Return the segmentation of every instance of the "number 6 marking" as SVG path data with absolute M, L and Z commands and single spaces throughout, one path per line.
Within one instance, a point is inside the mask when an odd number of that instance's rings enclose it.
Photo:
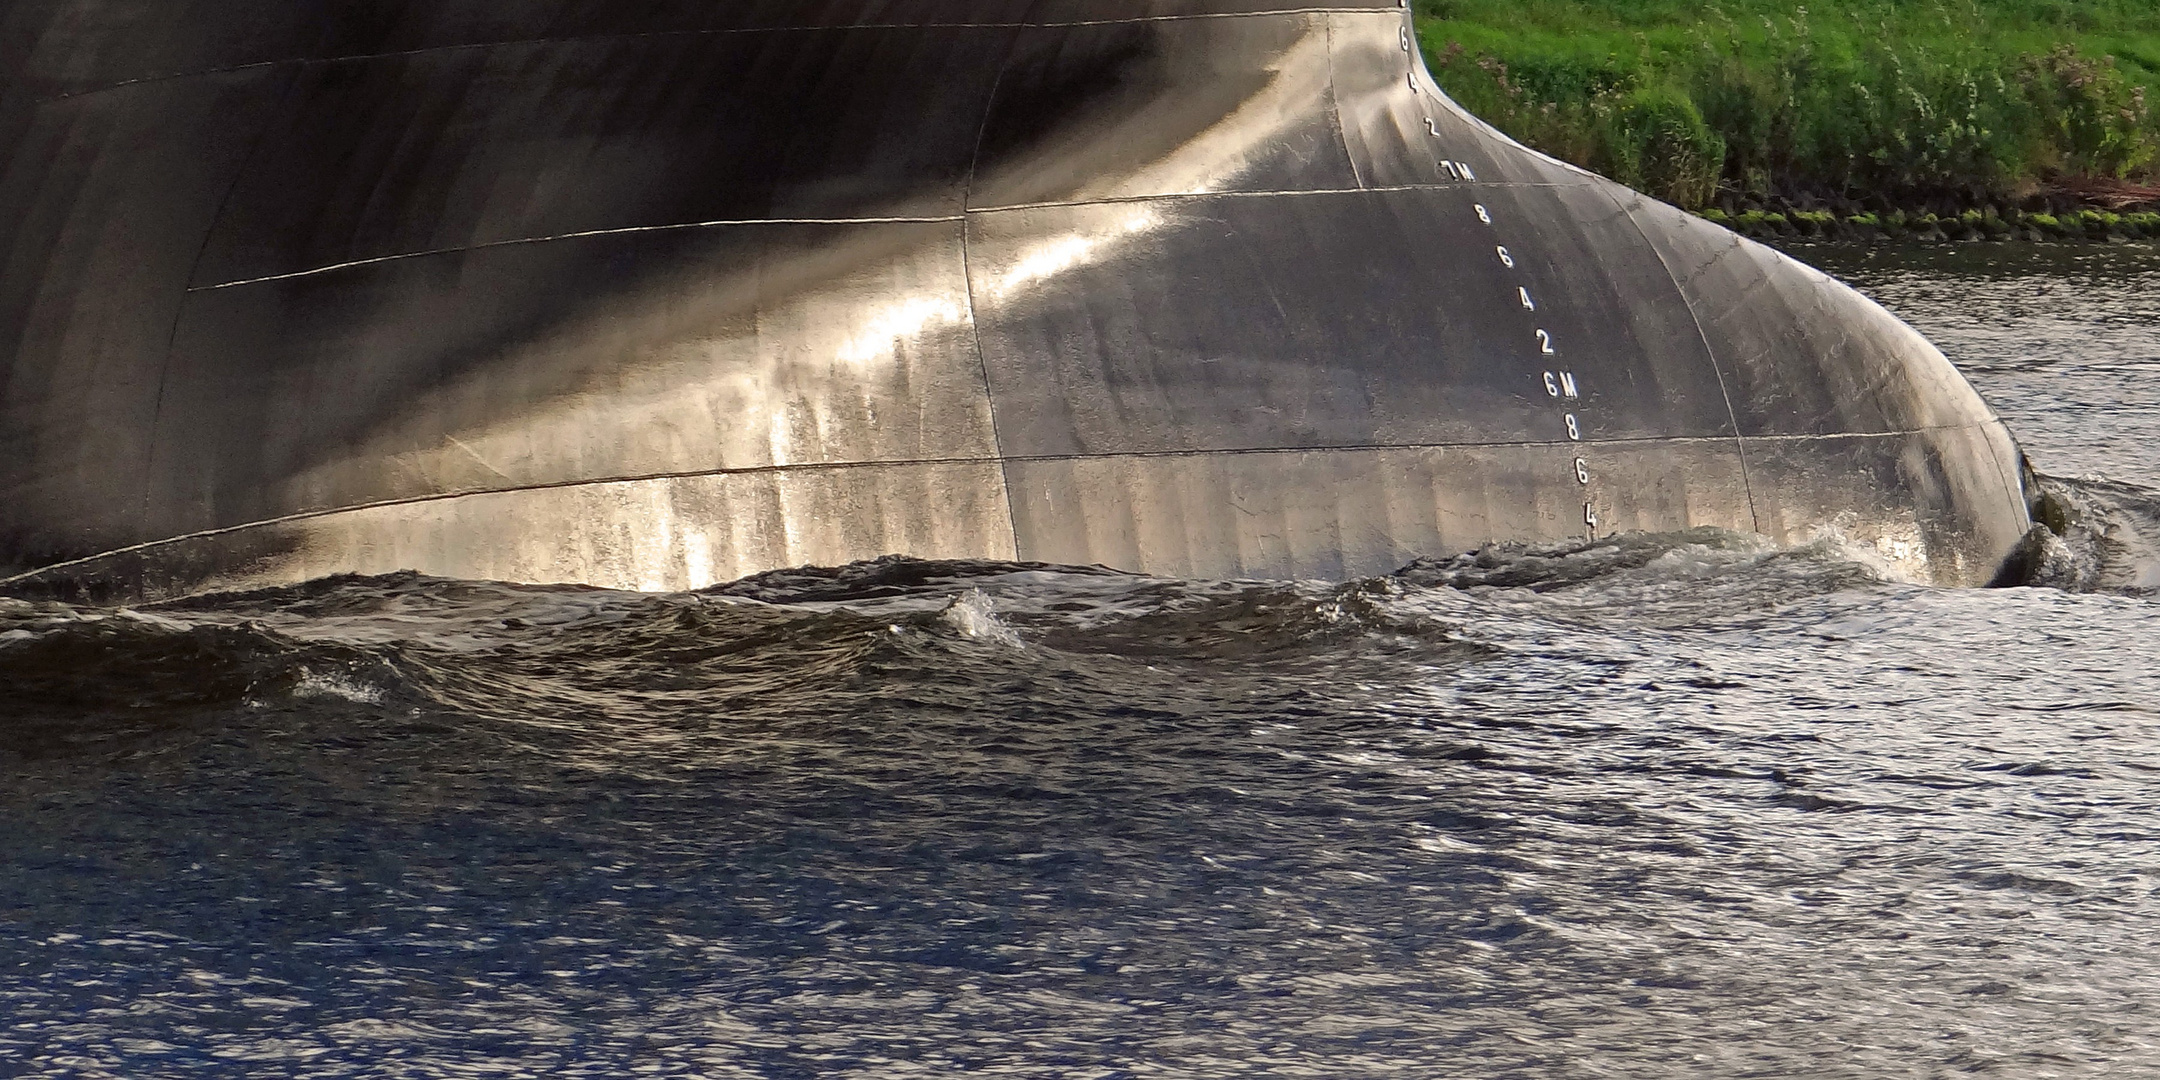
M 1536 329 L 1535 334 L 1540 344 L 1540 350 L 1542 355 L 1554 355 L 1556 351 L 1553 346 L 1549 333 L 1543 329 Z M 1527 294 L 1524 295 L 1525 302 L 1528 307 Z
M 1512 268 L 1516 265 L 1514 260 L 1508 250 L 1505 246 L 1498 246 L 1496 249 L 1499 259 L 1505 267 Z
M 1574 459 L 1574 472 L 1579 484 L 1586 485 L 1590 482 L 1590 476 L 1585 459 L 1579 457 Z

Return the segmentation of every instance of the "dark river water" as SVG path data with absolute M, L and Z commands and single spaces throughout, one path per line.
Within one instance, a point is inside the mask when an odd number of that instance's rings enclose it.
M 1431 563 L 1348 585 L 1163 580 L 997 564 L 878 563 L 669 596 L 382 577 L 125 612 L 0 601 L 0 1076 L 759 1077 L 1715 1077 L 2160 1076 L 2160 384 L 2160 254 L 2132 248 L 1967 248 L 1803 251 L 1921 327 L 1968 370 L 2081 519 L 2057 587 L 1956 591 L 1910 585 L 1835 543 L 1785 550 L 1709 531 Z

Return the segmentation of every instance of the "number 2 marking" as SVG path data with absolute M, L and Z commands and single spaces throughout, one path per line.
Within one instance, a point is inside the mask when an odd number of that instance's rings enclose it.
M 1535 334 L 1540 344 L 1540 350 L 1542 355 L 1554 355 L 1556 351 L 1553 346 L 1549 333 L 1543 329 L 1536 329 Z M 1524 299 L 1525 306 L 1530 306 L 1526 293 Z

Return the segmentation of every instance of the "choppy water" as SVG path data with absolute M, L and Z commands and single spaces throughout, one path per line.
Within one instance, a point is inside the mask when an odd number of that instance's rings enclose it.
M 1834 544 L 1789 551 L 1714 532 L 1436 561 L 1351 585 L 1174 581 L 1003 564 L 879 563 L 667 597 L 380 577 L 126 613 L 0 602 L 0 1075 L 903 1077 L 967 1072 L 1046 1077 L 2160 1076 L 2160 614 L 2150 588 L 2160 460 L 2160 260 L 2139 253 L 1996 250 L 1992 257 L 1811 252 L 1917 323 L 1963 362 L 2086 517 L 2084 590 L 1947 591 L 1904 584 Z

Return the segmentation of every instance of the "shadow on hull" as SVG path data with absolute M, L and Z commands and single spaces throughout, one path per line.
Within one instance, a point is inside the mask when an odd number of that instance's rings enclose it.
M 1308 0 L 1290 10 L 1254 0 L 873 0 L 667 5 L 391 0 L 22 0 L 0 17 L 0 550 L 0 591 L 119 601 L 411 568 L 442 576 L 680 590 L 780 567 L 899 554 L 1089 564 L 1171 575 L 1352 577 L 1494 541 L 1720 526 L 1793 542 L 1834 530 L 1927 581 L 1985 583 L 2029 526 L 2015 443 L 1941 353 L 1875 305 L 1803 264 L 1511 142 L 1446 101 L 1420 65 L 1401 8 Z

